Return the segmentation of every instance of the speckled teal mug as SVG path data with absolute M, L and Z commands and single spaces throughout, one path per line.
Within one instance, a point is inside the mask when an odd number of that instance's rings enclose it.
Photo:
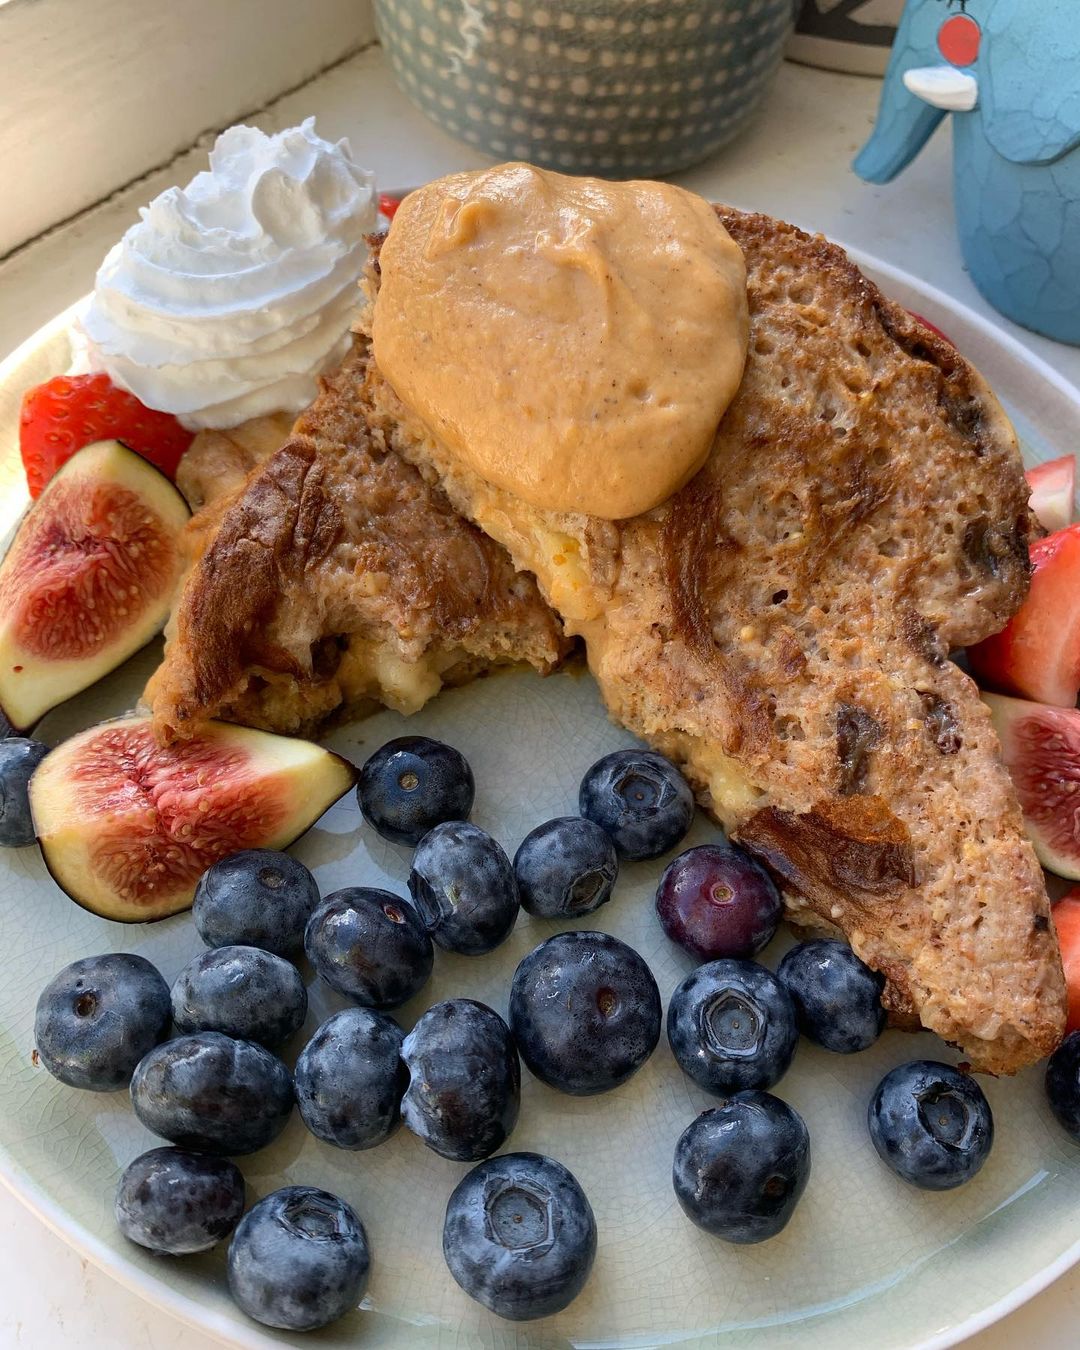
M 375 0 L 380 37 L 402 88 L 423 111 L 448 131 L 499 158 L 519 158 L 564 171 L 617 177 L 666 175 L 700 161 L 735 136 L 754 115 L 779 64 L 794 22 L 793 0 Z

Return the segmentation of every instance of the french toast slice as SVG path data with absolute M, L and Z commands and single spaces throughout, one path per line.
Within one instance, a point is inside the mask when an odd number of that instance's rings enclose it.
M 289 418 L 259 418 L 229 433 L 201 433 L 180 467 L 179 484 L 197 511 L 186 531 L 190 566 L 166 634 L 165 658 L 145 691 L 159 734 L 166 738 L 189 736 L 212 717 L 285 733 L 315 735 L 329 722 L 355 716 L 379 704 L 412 713 L 445 684 L 461 683 L 495 665 L 526 662 L 547 673 L 568 649 L 559 622 L 540 596 L 533 579 L 516 572 L 504 550 L 451 508 L 443 493 L 393 452 L 368 424 L 359 395 L 369 358 L 367 343 L 360 339 L 289 433 Z
M 798 928 L 843 934 L 862 958 L 887 976 L 886 1000 L 895 1023 L 926 1026 L 958 1046 L 976 1069 L 1009 1074 L 1046 1055 L 1063 1035 L 1065 1003 L 1062 969 L 1045 888 L 985 707 L 948 653 L 999 630 L 1025 596 L 1029 580 L 1027 491 L 1013 429 L 985 383 L 957 352 L 881 294 L 836 246 L 769 218 L 720 208 L 720 217 L 746 256 L 751 317 L 750 352 L 741 389 L 722 421 L 707 466 L 667 504 L 620 523 L 535 509 L 462 467 L 406 409 L 371 362 L 363 394 L 388 443 L 443 487 L 452 504 L 508 549 L 517 566 L 533 573 L 570 633 L 582 636 L 611 715 L 683 766 L 708 810 L 780 880 L 789 916 Z M 366 284 L 378 291 L 377 253 Z

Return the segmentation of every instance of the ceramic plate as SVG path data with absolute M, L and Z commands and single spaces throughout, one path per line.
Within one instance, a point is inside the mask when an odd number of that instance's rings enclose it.
M 813 1174 L 792 1223 L 778 1239 L 758 1247 L 732 1249 L 696 1230 L 681 1215 L 670 1186 L 672 1148 L 679 1133 L 710 1102 L 678 1070 L 664 1042 L 638 1076 L 615 1093 L 589 1099 L 563 1098 L 524 1074 L 522 1114 L 510 1147 L 551 1153 L 578 1175 L 596 1210 L 601 1248 L 584 1296 L 559 1317 L 522 1327 L 497 1321 L 462 1293 L 444 1270 L 439 1236 L 446 1198 L 466 1168 L 436 1157 L 404 1130 L 376 1151 L 339 1153 L 307 1135 L 296 1117 L 274 1147 L 241 1162 L 253 1197 L 287 1183 L 314 1183 L 345 1196 L 364 1218 L 374 1249 L 374 1275 L 363 1308 L 305 1344 L 378 1347 L 714 1346 L 822 1348 L 944 1346 L 972 1333 L 1032 1295 L 1080 1256 L 1080 1154 L 1048 1116 L 1037 1069 L 1013 1081 L 986 1081 L 999 1132 L 990 1161 L 974 1182 L 954 1193 L 927 1194 L 903 1185 L 880 1164 L 867 1139 L 864 1110 L 873 1086 L 888 1068 L 914 1056 L 957 1056 L 930 1038 L 887 1033 L 872 1051 L 844 1059 L 804 1043 L 779 1091 L 804 1115 L 812 1136 Z M 126 1094 L 85 1094 L 62 1087 L 32 1063 L 32 1017 L 38 990 L 65 962 L 111 949 L 138 952 L 156 963 L 169 981 L 201 947 L 188 915 L 144 927 L 108 923 L 74 906 L 50 880 L 34 848 L 0 856 L 0 947 L 6 954 L 0 997 L 0 1167 L 6 1183 L 73 1245 L 142 1295 L 233 1346 L 263 1346 L 286 1341 L 246 1321 L 227 1299 L 222 1252 L 181 1260 L 159 1259 L 125 1243 L 112 1224 L 112 1197 L 119 1170 L 156 1141 L 133 1118 Z M 467 753 L 479 784 L 474 817 L 510 850 L 539 821 L 575 809 L 577 782 L 594 759 L 630 739 L 609 723 L 588 676 L 504 674 L 440 696 L 406 728 L 443 738 Z M 1043 364 L 971 312 L 871 259 L 862 261 L 890 294 L 940 325 L 983 370 L 1013 414 L 1032 463 L 1075 448 L 1080 397 Z M 403 888 L 410 858 L 363 827 L 350 797 L 336 805 L 296 847 L 326 891 L 348 883 Z M 0 528 L 7 528 L 25 504 L 14 438 L 23 388 L 65 367 L 64 316 L 0 367 Z M 407 1028 L 431 1002 L 457 994 L 480 998 L 505 1014 L 510 977 L 517 961 L 553 928 L 523 915 L 510 940 L 497 953 L 476 960 L 439 954 L 431 986 L 399 1014 Z M 660 865 L 626 866 L 612 902 L 584 923 L 625 938 L 648 958 L 666 1000 L 690 963 L 663 938 L 649 904 Z M 153 646 L 99 686 L 48 717 L 40 732 L 49 743 L 131 707 L 159 654 Z M 386 712 L 334 735 L 332 745 L 357 762 L 407 725 Z M 340 1002 L 315 983 L 306 1034 Z M 690 843 L 708 840 L 716 830 L 699 818 Z

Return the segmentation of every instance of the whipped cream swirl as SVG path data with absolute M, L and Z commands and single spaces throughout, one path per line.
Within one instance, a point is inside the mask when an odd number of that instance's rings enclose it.
M 376 223 L 374 175 L 355 164 L 347 139 L 331 144 L 316 135 L 312 117 L 300 126 L 269 136 L 254 128 L 236 125 L 219 136 L 211 152 L 209 171 L 198 173 L 186 188 L 170 188 L 154 199 L 101 264 L 91 300 L 74 325 L 72 340 L 76 368 L 104 372 L 150 407 L 176 414 L 188 428 L 227 428 L 269 411 L 298 411 L 316 396 L 316 376 L 343 354 L 366 250 L 364 236 Z

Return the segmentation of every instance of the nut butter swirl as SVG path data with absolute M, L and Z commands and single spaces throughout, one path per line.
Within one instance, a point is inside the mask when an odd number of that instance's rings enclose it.
M 678 490 L 705 462 L 718 424 L 741 380 L 749 340 L 745 265 L 741 252 L 704 199 L 671 184 L 573 178 L 515 162 L 484 171 L 449 175 L 406 197 L 380 254 L 381 281 L 373 319 L 374 358 L 393 389 L 447 449 L 485 479 L 538 507 L 622 519 L 649 510 Z

